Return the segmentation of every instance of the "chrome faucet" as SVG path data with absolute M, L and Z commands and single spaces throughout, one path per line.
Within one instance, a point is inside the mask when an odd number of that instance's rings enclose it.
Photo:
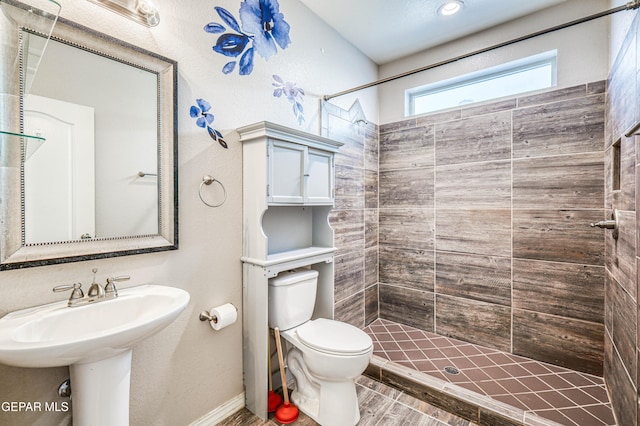
M 92 270 L 93 274 L 93 281 L 91 285 L 87 294 L 87 297 L 92 298 L 93 300 L 105 298 L 105 290 L 96 282 L 96 278 L 97 268 L 93 268 Z
M 118 294 L 115 282 L 119 282 L 129 280 L 131 276 L 121 276 L 108 278 L 104 288 L 96 282 L 97 267 L 92 270 L 94 276 L 93 281 L 87 293 L 86 297 L 81 288 L 82 284 L 80 283 L 75 283 L 72 285 L 61 285 L 53 288 L 53 292 L 60 292 L 70 290 L 72 290 L 70 297 L 67 304 L 68 307 L 81 306 L 87 304 L 116 298 Z

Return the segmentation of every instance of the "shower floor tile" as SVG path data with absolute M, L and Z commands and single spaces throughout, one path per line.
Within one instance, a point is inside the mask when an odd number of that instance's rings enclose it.
M 364 329 L 371 337 L 374 343 L 374 354 L 381 357 L 481 394 L 523 410 L 568 426 L 616 426 L 603 378 L 536 361 L 523 357 L 449 338 L 383 319 L 378 319 Z

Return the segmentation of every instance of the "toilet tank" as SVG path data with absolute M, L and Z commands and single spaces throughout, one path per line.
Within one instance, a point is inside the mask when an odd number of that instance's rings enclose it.
M 314 310 L 316 295 L 318 272 L 314 270 L 301 270 L 297 271 L 289 271 L 280 273 L 275 277 L 268 280 L 268 321 L 271 328 L 277 327 L 281 330 L 287 330 L 302 324 L 311 319 Z

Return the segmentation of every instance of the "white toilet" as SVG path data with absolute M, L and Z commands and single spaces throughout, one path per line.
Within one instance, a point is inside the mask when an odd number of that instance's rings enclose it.
M 314 270 L 302 270 L 281 273 L 276 277 L 269 280 L 269 324 L 271 328 L 278 327 L 283 338 L 295 347 L 290 349 L 287 358 L 287 364 L 296 381 L 296 386 L 291 398 L 301 411 L 323 426 L 352 426 L 358 423 L 360 416 L 354 380 L 364 371 L 368 364 L 373 350 L 372 340 L 365 332 L 349 324 L 323 318 L 311 320 L 315 304 L 318 272 Z

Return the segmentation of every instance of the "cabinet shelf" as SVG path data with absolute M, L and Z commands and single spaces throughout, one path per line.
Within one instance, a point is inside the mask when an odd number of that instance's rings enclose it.
M 276 276 L 279 272 L 323 262 L 328 263 L 333 262 L 333 254 L 337 248 L 333 247 L 313 247 L 304 248 L 267 255 L 266 260 L 243 257 L 240 259 L 244 262 L 265 268 L 266 274 L 268 278 Z

